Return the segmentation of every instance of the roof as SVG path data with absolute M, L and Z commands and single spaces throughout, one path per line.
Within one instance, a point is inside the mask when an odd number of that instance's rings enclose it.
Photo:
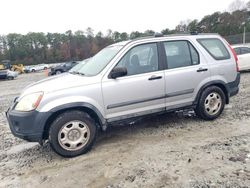
M 173 37 L 192 37 L 199 38 L 199 36 L 203 36 L 203 37 L 207 36 L 208 37 L 215 36 L 219 36 L 219 34 L 217 33 L 202 33 L 196 34 L 198 33 L 193 34 L 187 33 L 181 33 L 166 35 L 158 34 L 158 33 L 154 36 L 150 36 L 142 37 L 130 40 L 120 42 L 116 43 L 115 43 L 109 46 L 124 46 L 131 42 L 140 41 L 142 41 L 152 39 L 164 39 L 162 38 L 167 39 Z
M 111 45 L 109 46 L 124 46 L 130 42 L 131 42 L 131 40 L 127 40 L 127 41 L 118 42 Z

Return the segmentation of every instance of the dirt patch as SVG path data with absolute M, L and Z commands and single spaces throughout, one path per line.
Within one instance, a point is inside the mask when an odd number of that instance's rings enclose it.
M 249 187 L 250 183 L 250 73 L 242 73 L 241 78 L 240 93 L 231 99 L 230 104 L 226 106 L 225 110 L 221 117 L 211 122 L 202 121 L 191 113 L 184 115 L 172 114 L 156 116 L 139 121 L 134 124 L 109 128 L 106 133 L 100 133 L 96 143 L 90 153 L 71 159 L 66 159 L 59 156 L 52 151 L 48 143 L 43 146 L 26 142 L 13 136 L 8 127 L 4 113 L 15 98 L 25 86 L 44 77 L 43 73 L 20 75 L 17 80 L 0 82 L 0 173 L 0 187 L 69 187 L 73 185 L 77 187 L 107 187 L 111 188 L 124 187 L 227 187 Z

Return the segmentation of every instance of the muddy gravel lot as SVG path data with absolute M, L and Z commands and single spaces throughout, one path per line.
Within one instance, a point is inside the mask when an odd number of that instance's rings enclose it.
M 45 77 L 43 73 L 20 75 L 15 81 L 0 81 L 0 187 L 106 187 L 110 188 L 127 187 L 204 187 L 250 187 L 250 72 L 241 74 L 240 94 L 231 98 L 230 104 L 226 106 L 224 112 L 218 119 L 209 122 L 200 120 L 193 114 L 184 115 L 175 113 L 156 116 L 144 119 L 131 125 L 111 127 L 104 133 L 99 133 L 98 138 L 92 150 L 86 154 L 72 159 L 66 159 L 55 154 L 47 143 L 43 147 L 35 143 L 30 143 L 14 137 L 10 131 L 4 113 L 15 98 L 27 85 Z

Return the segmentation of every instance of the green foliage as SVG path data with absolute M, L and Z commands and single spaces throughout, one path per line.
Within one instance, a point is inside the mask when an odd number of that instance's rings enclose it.
M 243 25 L 248 24 L 249 12 L 246 10 L 238 10 L 231 13 L 225 12 L 223 13 L 217 12 L 211 15 L 206 16 L 198 23 L 198 27 L 201 28 L 202 26 L 204 32 L 215 32 L 220 34 L 224 36 L 232 35 L 242 33 L 243 29 Z
M 120 33 L 116 31 L 108 30 L 106 35 L 99 31 L 95 36 L 93 29 L 89 27 L 84 31 L 79 30 L 73 33 L 70 29 L 64 33 L 37 33 L 31 32 L 24 35 L 13 33 L 6 35 L 0 35 L 0 61 L 6 59 L 10 59 L 13 64 L 23 63 L 24 64 L 50 63 L 74 60 L 80 60 L 91 57 L 104 47 L 113 43 L 137 38 L 140 37 L 153 36 L 156 32 L 152 30 L 147 30 L 144 32 L 134 31 L 129 34 L 125 32 Z M 246 9 L 238 10 L 231 12 L 216 12 L 210 15 L 205 16 L 200 21 L 196 20 L 192 20 L 182 21 L 173 31 L 167 28 L 162 30 L 161 33 L 165 35 L 182 32 L 194 32 L 192 31 L 219 33 L 221 35 L 226 37 L 230 35 L 240 35 L 243 31 L 244 26 L 249 33 L 250 29 L 250 12 Z M 250 0 L 246 7 L 250 8 Z
M 0 36 L 0 61 L 6 59 L 10 59 L 13 64 L 23 63 L 24 65 L 43 63 L 50 63 L 66 61 L 75 60 L 81 60 L 92 56 L 104 47 L 114 42 L 111 38 L 105 37 L 100 31 L 95 37 L 92 29 L 88 28 L 85 32 L 79 30 L 74 33 L 70 30 L 63 33 L 37 33 L 31 32 L 24 35 L 13 33 L 6 35 Z M 127 38 L 126 34 L 122 33 L 121 39 L 125 39 Z

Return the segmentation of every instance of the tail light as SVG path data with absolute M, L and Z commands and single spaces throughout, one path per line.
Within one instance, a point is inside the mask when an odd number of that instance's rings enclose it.
M 238 58 L 236 53 L 234 49 L 229 45 L 230 48 L 232 53 L 233 53 L 234 58 L 236 63 L 236 69 L 238 73 L 239 71 Z
M 228 46 L 233 54 L 235 61 L 236 65 L 236 69 L 238 73 L 239 71 L 238 58 L 236 52 L 235 51 L 228 42 L 224 39 L 228 45 Z

